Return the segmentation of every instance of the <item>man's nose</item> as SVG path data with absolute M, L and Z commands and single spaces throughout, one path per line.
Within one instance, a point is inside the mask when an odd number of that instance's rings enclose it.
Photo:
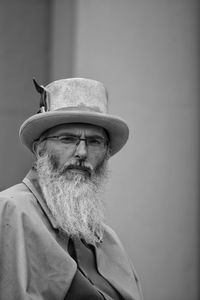
M 75 156 L 76 157 L 80 158 L 81 159 L 85 159 L 87 156 L 87 146 L 85 140 L 80 140 L 80 141 L 76 147 Z

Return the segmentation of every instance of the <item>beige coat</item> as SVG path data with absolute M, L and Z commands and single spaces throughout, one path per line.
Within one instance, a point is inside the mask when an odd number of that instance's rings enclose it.
M 68 239 L 60 238 L 55 221 L 50 214 L 46 205 L 37 189 L 34 178 L 30 172 L 23 182 L 8 189 L 0 193 L 0 300 L 63 300 L 69 289 L 72 281 L 77 269 L 76 263 L 67 252 Z M 109 227 L 105 225 L 104 241 L 95 248 L 98 272 L 102 275 L 113 285 L 126 300 L 138 300 L 142 298 L 138 279 L 123 248 L 116 234 Z

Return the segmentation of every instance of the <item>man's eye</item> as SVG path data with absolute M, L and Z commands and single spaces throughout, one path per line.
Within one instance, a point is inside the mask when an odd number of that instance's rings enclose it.
M 60 141 L 63 143 L 70 144 L 76 143 L 77 142 L 77 138 L 76 137 L 68 136 L 62 136 L 64 137 L 60 137 Z
M 91 138 L 93 139 L 88 139 L 88 144 L 91 145 L 101 145 L 103 141 L 99 139 L 95 138 Z

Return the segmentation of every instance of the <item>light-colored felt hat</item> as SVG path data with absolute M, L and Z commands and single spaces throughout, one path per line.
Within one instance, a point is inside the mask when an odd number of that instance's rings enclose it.
M 125 121 L 117 116 L 108 113 L 108 98 L 106 89 L 101 82 L 89 79 L 79 78 L 70 78 L 68 79 L 63 79 L 55 81 L 44 87 L 39 85 L 34 81 L 37 91 L 41 94 L 40 107 L 39 113 L 35 114 L 24 121 L 20 128 L 19 135 L 22 143 L 32 151 L 32 143 L 36 140 L 47 130 L 58 125 L 72 123 L 84 123 L 99 126 L 105 129 L 108 134 L 110 141 L 111 155 L 113 155 L 119 151 L 124 145 L 128 139 L 129 131 L 128 127 Z

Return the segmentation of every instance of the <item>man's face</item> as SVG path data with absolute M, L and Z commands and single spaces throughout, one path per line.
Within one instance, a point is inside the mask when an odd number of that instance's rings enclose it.
M 38 173 L 39 183 L 48 207 L 62 230 L 68 235 L 82 238 L 87 242 L 93 244 L 103 238 L 104 202 L 102 198 L 104 189 L 105 180 L 107 179 L 108 139 L 106 132 L 101 127 L 83 124 L 72 124 L 70 125 L 61 125 L 54 128 L 45 133 L 42 138 L 44 142 L 40 144 L 42 147 L 43 154 L 37 149 L 37 156 L 36 169 Z
M 100 127 L 92 125 L 75 123 L 76 124 L 65 124 L 57 126 L 51 129 L 45 133 L 46 145 L 46 149 L 52 158 L 52 162 L 55 168 L 56 169 L 70 172 L 73 174 L 81 174 L 86 176 L 92 175 L 92 173 L 98 170 L 105 158 L 108 148 L 108 138 L 106 133 L 104 129 Z

